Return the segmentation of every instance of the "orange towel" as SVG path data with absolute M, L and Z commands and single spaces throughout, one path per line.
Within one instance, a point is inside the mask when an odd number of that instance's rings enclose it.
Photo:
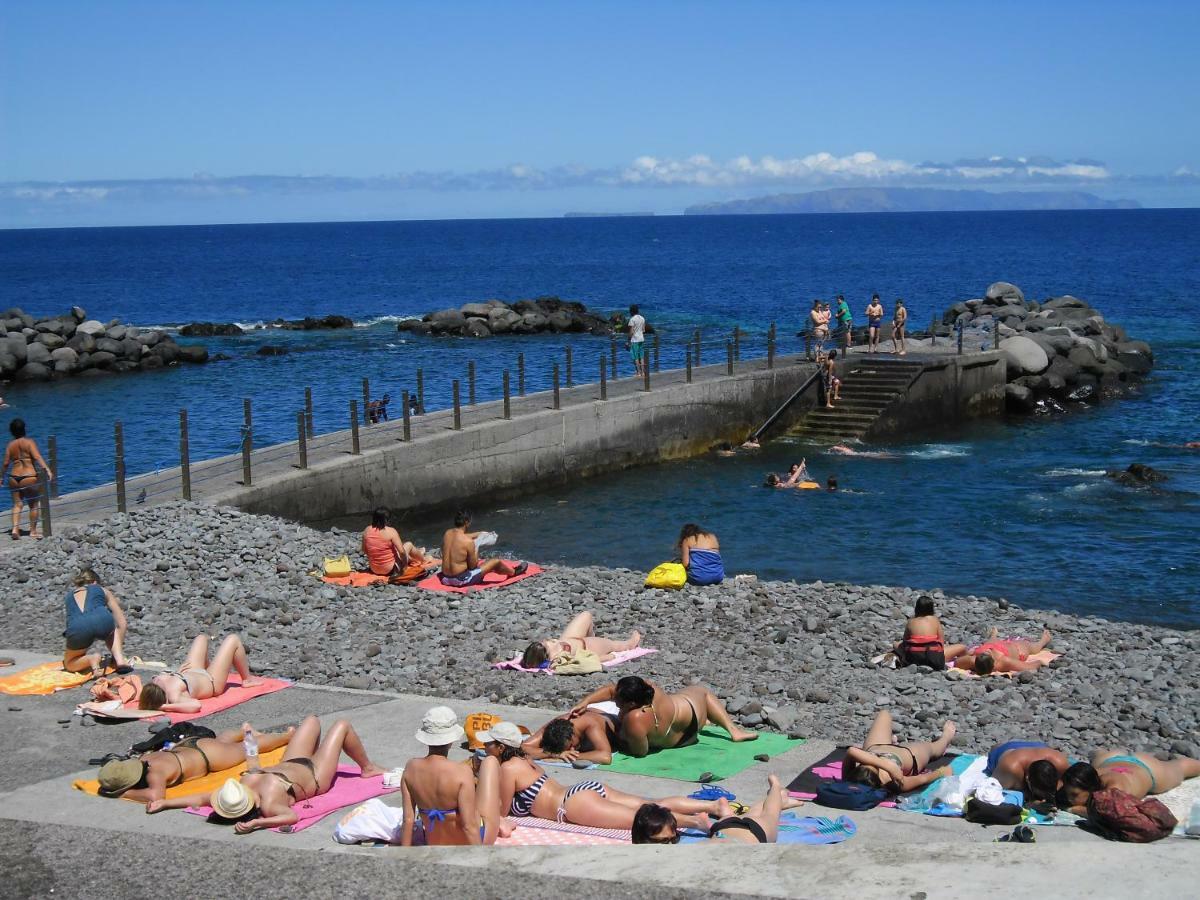
M 418 565 L 408 566 L 403 575 L 394 578 L 390 576 L 378 575 L 368 571 L 357 571 L 345 576 L 322 576 L 323 581 L 330 584 L 359 587 L 380 584 L 409 584 L 421 580 L 426 574 L 426 569 Z
M 40 664 L 13 674 L 0 677 L 0 693 L 12 695 L 47 695 L 55 692 L 80 686 L 91 679 L 91 673 L 72 673 L 64 670 L 61 662 L 55 661 Z
M 209 793 L 218 789 L 229 778 L 236 778 L 246 771 L 246 764 L 243 762 L 232 768 L 213 772 L 198 779 L 190 780 L 166 789 L 165 796 L 169 798 L 188 796 L 192 794 Z M 95 796 L 99 796 L 99 781 L 94 779 L 78 779 L 71 784 L 73 788 Z M 264 768 L 281 762 L 285 748 L 281 747 L 260 755 L 260 765 Z

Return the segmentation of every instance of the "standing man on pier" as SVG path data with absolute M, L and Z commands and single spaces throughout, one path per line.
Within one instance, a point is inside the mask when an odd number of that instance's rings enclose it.
M 839 327 L 842 332 L 844 351 L 849 351 L 852 341 L 852 332 L 853 316 L 848 304 L 842 295 L 837 295 L 836 317 Z
M 638 305 L 634 304 L 629 307 L 630 317 L 627 324 L 630 354 L 634 364 L 636 375 L 640 377 L 644 376 L 647 363 L 645 351 L 645 337 L 646 321 L 639 311 Z

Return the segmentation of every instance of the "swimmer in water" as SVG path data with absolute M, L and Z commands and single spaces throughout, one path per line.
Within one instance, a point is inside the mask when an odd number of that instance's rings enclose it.
M 860 451 L 852 448 L 845 444 L 837 444 L 829 448 L 828 452 L 834 454 L 863 457 L 866 458 L 896 458 L 896 454 L 883 451 Z
M 761 449 L 761 445 L 758 439 L 753 436 L 749 438 L 741 445 L 741 449 L 748 450 L 757 450 Z
M 800 463 L 792 465 L 789 470 L 788 477 L 785 479 L 775 473 L 768 474 L 765 482 L 766 486 L 784 489 L 796 487 L 799 483 L 811 480 L 806 467 L 806 460 L 802 459 Z
M 736 452 L 730 443 L 726 442 L 717 446 L 715 450 L 716 456 L 724 458 L 736 456 Z

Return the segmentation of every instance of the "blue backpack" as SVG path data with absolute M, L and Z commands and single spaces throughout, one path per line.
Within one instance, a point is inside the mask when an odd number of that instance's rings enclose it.
M 888 798 L 888 792 L 882 789 L 855 782 L 841 781 L 831 781 L 819 786 L 815 799 L 818 804 L 829 807 L 850 810 L 868 810 L 877 806 Z

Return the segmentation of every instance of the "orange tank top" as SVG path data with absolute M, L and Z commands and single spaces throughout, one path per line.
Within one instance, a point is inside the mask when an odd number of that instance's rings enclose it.
M 390 540 L 385 537 L 382 531 L 370 526 L 365 533 L 363 542 L 370 570 L 377 575 L 389 575 L 399 561 L 395 549 Z

